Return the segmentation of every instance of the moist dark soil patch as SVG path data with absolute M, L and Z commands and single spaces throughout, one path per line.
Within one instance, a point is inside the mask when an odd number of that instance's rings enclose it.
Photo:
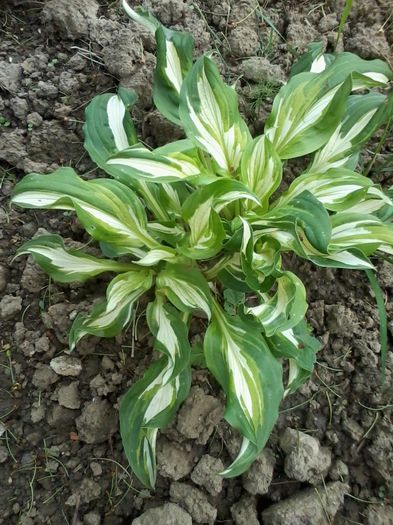
M 158 446 L 159 476 L 154 494 L 143 489 L 128 469 L 118 431 L 117 414 L 119 399 L 129 385 L 142 374 L 152 356 L 152 341 L 144 325 L 142 306 L 135 338 L 130 330 L 117 339 L 83 341 L 71 355 L 67 350 L 67 332 L 74 316 L 102 295 L 106 277 L 85 284 L 59 285 L 52 282 L 27 258 L 13 259 L 18 245 L 46 230 L 85 244 L 87 239 L 72 214 L 25 211 L 9 208 L 9 195 L 16 181 L 30 171 L 49 173 L 59 166 L 71 166 L 87 177 L 100 175 L 83 149 L 83 109 L 95 94 L 115 90 L 119 83 L 135 89 L 140 97 L 133 116 L 143 141 L 155 147 L 182 136 L 152 108 L 151 83 L 155 58 L 152 37 L 124 17 L 116 2 L 88 0 L 14 1 L 0 3 L 0 324 L 0 524 L 146 525 L 151 523 L 304 524 L 393 524 L 393 380 L 393 353 L 388 354 L 385 384 L 380 386 L 378 312 L 364 273 L 319 269 L 291 258 L 287 263 L 306 282 L 310 307 L 307 317 L 323 344 L 312 379 L 282 404 L 282 412 L 267 447 L 249 473 L 240 478 L 222 481 L 215 473 L 228 463 L 239 441 L 222 419 L 224 400 L 210 374 L 196 369 L 193 375 L 193 390 L 174 423 L 162 432 Z M 217 1 L 149 0 L 145 3 L 165 25 L 193 33 L 198 52 L 215 49 L 223 73 L 229 82 L 241 77 L 238 87 L 241 108 L 253 132 L 260 132 L 278 86 L 286 77 L 290 65 L 312 40 L 323 40 L 330 50 L 334 43 L 343 2 L 260 2 L 258 10 L 254 1 Z M 390 0 L 357 0 L 339 45 L 366 58 L 382 57 L 392 63 L 393 17 Z M 389 137 L 374 165 L 373 177 L 386 187 L 392 185 L 392 141 Z M 389 263 L 377 263 L 389 320 L 393 310 L 393 271 Z M 56 373 L 49 362 L 61 356 L 62 374 Z M 287 168 L 287 181 L 303 167 L 295 163 Z M 361 162 L 368 164 L 374 148 L 371 144 Z

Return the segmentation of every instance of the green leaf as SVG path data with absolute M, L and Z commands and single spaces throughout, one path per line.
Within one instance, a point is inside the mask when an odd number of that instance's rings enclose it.
M 221 218 L 218 214 L 230 203 L 241 200 L 250 200 L 258 204 L 259 202 L 256 196 L 251 192 L 241 182 L 230 179 L 223 179 L 199 188 L 190 195 L 183 204 L 183 218 L 189 226 L 190 232 L 178 247 L 183 254 L 194 259 L 207 259 L 212 257 L 220 251 L 225 237 L 225 232 Z
M 334 168 L 321 173 L 319 172 L 307 172 L 296 178 L 287 191 L 282 194 L 276 205 L 278 207 L 282 206 L 289 201 L 300 194 L 304 191 L 309 191 L 323 206 L 329 210 L 336 211 L 345 210 L 363 200 L 369 191 L 374 187 L 373 183 L 370 179 L 350 170 L 343 168 Z
M 107 289 L 106 296 L 106 301 L 97 305 L 88 316 L 78 315 L 73 324 L 69 336 L 70 346 L 72 350 L 82 337 L 88 334 L 100 337 L 112 337 L 120 333 L 130 320 L 134 304 L 153 284 L 153 272 L 149 269 L 142 269 L 132 270 L 117 276 L 110 283 Z
M 268 343 L 274 355 L 278 358 L 284 357 L 289 359 L 289 367 L 288 380 L 285 392 L 285 396 L 296 391 L 311 375 L 313 370 L 316 359 L 316 353 L 321 349 L 321 343 L 309 334 L 309 330 L 304 320 L 291 329 L 276 334 L 272 337 L 268 339 Z
M 132 469 L 143 484 L 151 488 L 155 486 L 156 472 L 156 457 L 155 448 L 158 429 L 168 425 L 173 418 L 178 407 L 186 397 L 189 391 L 191 380 L 190 359 L 191 351 L 187 335 L 187 329 L 178 312 L 163 302 L 162 297 L 157 296 L 156 300 L 147 307 L 147 320 L 150 328 L 156 339 L 155 348 L 166 355 L 152 364 L 141 379 L 134 384 L 121 401 L 120 412 L 120 427 L 124 448 Z
M 372 254 L 377 250 L 390 251 L 393 244 L 393 224 L 385 224 L 379 219 L 373 215 L 350 213 L 341 212 L 331 217 L 332 227 L 332 232 L 331 241 L 329 248 L 332 252 L 353 249 L 357 249 L 367 256 Z
M 107 164 L 111 166 L 120 166 L 127 170 L 128 176 L 137 180 L 143 179 L 147 181 L 158 183 L 166 183 L 186 180 L 201 174 L 201 168 L 198 164 L 195 159 L 183 153 L 172 153 L 165 156 L 156 154 L 154 151 L 149 150 L 140 144 L 121 151 L 108 159 Z
M 278 206 L 261 217 L 256 216 L 250 219 L 256 237 L 260 237 L 268 234 L 279 242 L 283 248 L 293 250 L 302 257 L 306 257 L 310 254 L 328 253 L 328 247 L 331 235 L 331 227 L 329 215 L 321 203 L 308 191 L 304 191 L 290 201 L 282 206 Z
M 120 407 L 120 428 L 123 445 L 127 458 L 134 472 L 143 485 L 150 488 L 154 488 L 156 479 L 156 441 L 158 429 L 164 427 L 170 423 L 183 400 L 188 396 L 191 380 L 190 367 L 186 367 L 177 375 L 173 375 L 173 366 L 166 356 L 150 365 L 143 377 L 132 386 L 122 399 Z
M 347 108 L 342 120 L 334 131 L 327 143 L 319 150 L 315 154 L 313 161 L 308 171 L 312 172 L 321 173 L 331 168 L 345 166 L 349 163 L 354 155 L 358 156 L 361 146 L 366 143 L 379 127 L 389 119 L 393 113 L 393 96 L 386 97 L 377 93 L 371 93 L 364 95 L 354 95 L 349 97 Z
M 322 267 L 340 268 L 347 269 L 373 269 L 374 267 L 368 258 L 360 251 L 356 249 L 350 249 L 336 252 L 328 255 L 319 256 L 315 255 L 309 255 L 308 259 L 315 264 Z
M 176 124 L 180 125 L 181 123 L 179 116 L 180 92 L 185 77 L 191 68 L 194 43 L 192 36 L 188 34 L 168 29 L 161 25 L 156 31 L 155 35 L 157 44 L 157 64 L 154 76 L 154 87 L 153 92 L 154 102 L 158 110 L 167 118 Z
M 144 207 L 131 189 L 117 181 L 105 179 L 86 181 L 77 176 L 72 168 L 61 168 L 49 175 L 32 174 L 27 176 L 15 186 L 12 196 L 12 203 L 25 208 L 37 208 L 75 210 L 80 221 L 90 235 L 96 240 L 115 245 L 119 253 L 132 252 L 133 247 L 141 247 L 145 245 L 151 248 L 160 246 L 150 235 L 147 231 L 147 221 Z
M 245 313 L 253 315 L 260 322 L 263 327 L 265 334 L 270 337 L 279 332 L 291 329 L 299 323 L 304 317 L 308 307 L 306 299 L 306 291 L 302 282 L 296 275 L 288 271 L 280 273 L 276 280 L 277 291 L 271 297 L 268 293 L 259 294 L 260 303 L 256 306 L 248 307 L 245 309 Z
M 59 235 L 42 235 L 24 243 L 17 251 L 17 255 L 31 254 L 38 265 L 56 281 L 66 283 L 66 282 L 83 281 L 96 276 L 104 272 L 112 272 L 121 273 L 136 267 L 129 263 L 123 263 L 107 259 L 101 259 L 85 253 L 81 250 L 65 248 L 63 240 Z
M 247 451 L 247 465 L 258 454 L 265 444 L 278 415 L 278 408 L 283 394 L 281 365 L 272 355 L 256 324 L 249 321 L 244 321 L 237 317 L 232 317 L 226 314 L 217 303 L 213 303 L 213 319 L 206 332 L 204 345 L 207 365 L 227 395 L 227 402 L 225 417 L 229 424 L 235 428 L 250 442 L 254 445 L 252 455 Z M 236 460 L 225 471 L 224 476 L 230 477 L 239 473 L 245 469 L 243 446 Z
M 266 137 L 263 135 L 248 143 L 242 156 L 241 165 L 240 179 L 259 199 L 264 210 L 268 209 L 268 201 L 270 197 L 280 184 L 282 177 L 282 164 L 273 146 Z M 245 206 L 249 209 L 255 208 L 256 204 L 252 201 L 248 201 Z
M 206 313 L 207 317 L 211 318 L 211 295 L 208 283 L 202 274 L 196 267 L 192 267 L 181 264 L 167 264 L 165 268 L 157 275 L 157 288 L 164 291 L 165 294 L 175 307 L 176 306 L 180 311 L 187 312 L 195 310 L 200 310 Z
M 313 42 L 308 45 L 307 52 L 303 53 L 300 57 L 294 64 L 291 69 L 290 73 L 289 78 L 291 78 L 295 75 L 305 72 L 310 72 L 317 73 L 323 71 L 326 67 L 327 63 L 327 59 L 323 53 L 324 45 L 322 42 Z M 327 55 L 329 58 L 333 55 Z
M 350 77 L 340 82 L 336 81 L 329 85 L 327 74 L 307 73 L 301 73 L 292 77 L 285 86 L 281 88 L 273 103 L 272 111 L 265 125 L 265 133 L 267 137 L 273 144 L 280 158 L 285 159 L 303 156 L 316 150 L 325 144 L 337 126 L 345 110 L 346 102 L 352 86 Z
M 161 26 L 160 22 L 152 15 L 146 10 L 140 6 L 136 7 L 136 9 L 131 8 L 127 1 L 128 0 L 121 0 L 122 7 L 129 18 L 142 25 L 147 29 L 153 33 Z
M 234 90 L 223 82 L 215 65 L 208 57 L 204 56 L 196 61 L 196 62 L 185 79 L 181 90 L 179 114 L 186 134 L 199 147 L 211 155 L 218 170 L 224 173 L 233 173 L 237 168 L 240 162 L 242 151 L 250 138 L 250 134 L 246 125 L 239 114 L 237 96 Z

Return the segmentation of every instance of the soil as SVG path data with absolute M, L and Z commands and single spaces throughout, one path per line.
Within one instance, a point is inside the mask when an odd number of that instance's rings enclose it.
M 9 195 L 16 181 L 29 171 L 49 172 L 61 165 L 72 165 L 79 173 L 94 177 L 95 169 L 83 148 L 83 110 L 94 95 L 115 89 L 119 83 L 136 90 L 140 97 L 133 116 L 142 138 L 154 147 L 180 137 L 179 132 L 152 108 L 151 81 L 155 61 L 152 37 L 123 16 L 116 0 L 0 1 L 0 321 L 1 325 L 0 380 L 0 524 L 126 525 L 214 523 L 258 525 L 393 524 L 393 353 L 388 354 L 385 383 L 380 387 L 378 316 L 375 300 L 363 273 L 319 269 L 292 259 L 287 262 L 306 282 L 310 306 L 308 319 L 323 344 L 312 379 L 285 402 L 268 446 L 245 476 L 227 481 L 216 475 L 235 453 L 239 440 L 222 419 L 224 400 L 211 376 L 205 371 L 194 371 L 192 391 L 174 423 L 162 432 L 158 445 L 159 474 L 155 493 L 142 488 L 129 470 L 119 437 L 117 414 L 120 397 L 151 360 L 152 342 L 141 319 L 135 340 L 130 331 L 113 340 L 85 339 L 70 356 L 65 339 L 72 319 L 101 295 L 105 277 L 85 284 L 55 285 L 27 258 L 12 259 L 20 243 L 46 230 L 85 243 L 83 231 L 70 213 L 23 211 L 9 207 Z M 262 1 L 258 11 L 253 0 L 147 0 L 145 4 L 166 25 L 193 33 L 198 53 L 214 48 L 222 71 L 229 82 L 236 80 L 242 110 L 253 132 L 260 132 L 278 85 L 286 78 L 290 65 L 311 40 L 323 40 L 329 49 L 334 44 L 343 1 Z M 380 57 L 392 61 L 393 29 L 392 8 L 389 0 L 357 0 L 338 46 L 367 58 Z M 391 138 L 378 155 L 373 175 L 384 187 L 392 184 L 393 174 L 384 161 L 393 150 Z M 393 311 L 393 271 L 389 263 L 377 263 L 389 318 Z M 288 177 L 302 169 L 298 162 L 288 168 Z M 361 162 L 370 160 L 372 144 Z M 388 325 L 393 336 L 393 320 Z

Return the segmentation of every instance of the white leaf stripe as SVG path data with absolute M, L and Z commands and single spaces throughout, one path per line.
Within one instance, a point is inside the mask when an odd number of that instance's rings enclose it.
M 111 131 L 113 135 L 116 147 L 120 151 L 129 147 L 129 143 L 128 138 L 125 131 L 123 121 L 125 115 L 126 109 L 124 103 L 118 95 L 113 95 L 108 101 L 107 106 L 108 124 Z
M 168 79 L 171 83 L 176 91 L 180 94 L 181 86 L 183 81 L 183 77 L 180 60 L 175 46 L 173 42 L 167 39 L 166 42 L 166 61 L 165 72 Z

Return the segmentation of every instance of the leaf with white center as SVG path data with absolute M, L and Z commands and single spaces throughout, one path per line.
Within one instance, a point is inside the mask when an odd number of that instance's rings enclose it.
M 309 191 L 326 209 L 334 211 L 346 210 L 348 208 L 362 200 L 373 187 L 373 183 L 370 179 L 350 170 L 343 168 L 330 169 L 325 172 L 307 172 L 296 178 L 287 191 L 285 191 L 275 205 L 279 207 L 284 205 L 292 199 L 300 194 L 304 191 Z
M 223 173 L 233 173 L 239 165 L 243 150 L 250 138 L 250 134 L 246 125 L 239 114 L 237 96 L 234 90 L 223 82 L 217 69 L 212 60 L 205 56 L 197 60 L 185 79 L 181 91 L 179 112 L 182 124 L 187 135 L 196 145 L 210 154 L 219 171 Z
M 248 220 L 253 228 L 255 237 L 257 238 L 268 235 L 277 240 L 281 245 L 284 250 L 293 250 L 299 255 L 306 258 L 310 254 L 327 254 L 331 233 L 331 225 L 329 216 L 323 205 L 308 191 L 304 191 L 285 204 L 276 207 L 264 215 L 260 217 L 256 215 Z
M 218 214 L 221 211 L 229 204 L 236 201 L 250 200 L 259 205 L 259 200 L 245 185 L 238 181 L 231 179 L 223 179 L 199 188 L 190 195 L 183 204 L 183 218 L 189 226 L 190 232 L 182 242 L 178 246 L 179 250 L 185 255 L 194 259 L 207 259 L 212 257 L 220 251 L 225 237 L 225 233 L 221 219 Z
M 172 264 L 168 263 L 164 269 L 158 275 L 156 284 L 158 289 L 163 291 L 168 298 L 180 311 L 187 312 L 195 310 L 202 310 L 210 319 L 211 315 L 211 295 L 208 283 L 205 278 L 196 267 L 189 267 L 179 264 Z
M 332 234 L 329 249 L 332 252 L 354 249 L 361 251 L 366 256 L 371 255 L 379 249 L 384 249 L 385 245 L 389 247 L 393 246 L 393 225 L 384 223 L 378 218 L 372 215 L 340 212 L 331 217 L 332 227 Z
M 288 380 L 284 395 L 294 392 L 310 377 L 313 370 L 316 359 L 316 354 L 321 348 L 321 343 L 316 339 L 310 335 L 306 322 L 304 320 L 292 328 L 276 334 L 268 339 L 268 343 L 274 355 L 278 358 L 285 358 L 289 359 Z
M 205 335 L 204 346 L 207 365 L 225 392 L 227 399 L 225 418 L 229 424 L 238 430 L 244 438 L 254 444 L 256 454 L 263 448 L 278 416 L 278 408 L 283 394 L 281 365 L 272 355 L 256 323 L 227 315 L 217 303 L 213 303 L 213 317 Z M 225 476 L 230 478 L 233 474 L 231 470 L 236 468 L 236 474 L 240 473 L 235 459 L 234 464 L 226 469 Z M 244 471 L 247 466 L 243 463 Z
M 145 266 L 153 266 L 157 264 L 161 261 L 171 261 L 177 257 L 176 251 L 168 247 L 163 246 L 158 248 L 151 250 L 145 255 L 140 259 L 134 262 L 136 265 Z
M 329 86 L 325 73 L 320 74 L 314 73 L 301 73 L 292 77 L 285 86 L 281 88 L 273 103 L 272 111 L 266 123 L 265 134 L 272 143 L 281 159 L 285 159 L 297 157 L 313 152 L 325 144 L 338 124 L 345 110 L 347 98 L 351 89 L 351 81 L 349 77 L 344 81 Z
M 334 131 L 327 143 L 319 150 L 315 154 L 313 161 L 308 171 L 312 172 L 321 173 L 335 167 L 345 167 L 355 154 L 357 159 L 357 156 L 362 145 L 366 143 L 379 127 L 387 121 L 393 114 L 393 96 L 386 97 L 377 93 L 371 93 L 364 95 L 354 95 L 349 97 L 348 102 L 347 109 L 342 120 Z
M 245 312 L 254 316 L 260 322 L 263 327 L 265 334 L 270 337 L 277 333 L 293 328 L 303 319 L 308 307 L 306 300 L 306 293 L 305 288 L 301 280 L 292 272 L 286 271 L 281 274 L 276 280 L 277 289 L 272 297 L 267 293 L 263 293 L 259 294 L 259 305 L 246 308 Z
M 132 270 L 117 276 L 110 283 L 107 289 L 106 296 L 106 301 L 95 306 L 92 311 L 88 316 L 78 315 L 73 324 L 69 335 L 69 339 L 71 350 L 79 342 L 81 338 L 88 334 L 103 337 L 112 337 L 120 333 L 130 320 L 135 302 L 148 290 L 153 286 L 153 271 L 142 268 L 136 270 Z
M 154 302 L 149 303 L 146 314 L 148 325 L 155 338 L 155 348 L 159 351 L 167 355 L 173 365 L 174 369 L 173 373 L 176 374 L 189 365 L 190 356 L 190 347 L 188 339 L 188 330 L 178 311 L 169 304 L 164 302 L 165 298 L 160 294 L 156 294 L 156 298 Z
M 120 86 L 118 94 L 113 94 L 107 93 L 94 97 L 85 110 L 85 123 L 83 127 L 84 135 L 85 139 L 84 146 L 91 158 L 98 166 L 111 175 L 124 183 L 128 183 L 129 178 L 125 170 L 120 167 L 108 166 L 106 161 L 111 156 L 137 142 L 137 138 L 130 114 L 129 109 L 135 102 L 137 98 L 134 92 L 121 87 Z
M 85 253 L 81 250 L 65 248 L 63 240 L 59 235 L 42 235 L 24 243 L 17 251 L 17 255 L 30 254 L 38 265 L 56 281 L 63 282 L 83 281 L 96 276 L 104 272 L 114 272 L 119 273 L 128 271 L 136 266 L 130 263 L 123 263 L 107 259 L 101 259 Z
M 179 374 L 174 374 L 174 367 L 171 360 L 164 356 L 150 366 L 143 377 L 132 386 L 121 400 L 120 409 L 120 428 L 124 449 L 128 460 L 135 474 L 144 486 L 154 489 L 156 478 L 156 441 L 159 428 L 165 427 L 171 422 L 178 408 L 189 392 L 191 380 L 191 371 L 189 366 L 185 367 Z
M 172 153 L 164 156 L 149 150 L 140 144 L 138 144 L 130 148 L 121 151 L 108 160 L 107 164 L 111 166 L 120 166 L 127 171 L 128 176 L 137 180 L 143 179 L 147 181 L 158 183 L 169 183 L 179 181 L 183 181 L 197 176 L 201 174 L 201 168 L 195 159 L 183 153 Z
M 308 259 L 315 264 L 322 267 L 340 268 L 347 269 L 374 269 L 373 265 L 367 257 L 360 251 L 355 249 L 345 250 L 332 253 L 328 255 L 319 256 L 317 255 L 309 255 Z
M 181 123 L 179 116 L 180 92 L 185 77 L 191 68 L 194 43 L 192 36 L 188 34 L 168 29 L 161 25 L 157 30 L 155 34 L 157 45 L 157 63 L 154 75 L 153 96 L 156 107 L 165 117 L 176 124 L 180 125 Z
M 243 154 L 241 162 L 240 180 L 259 198 L 263 209 L 266 210 L 268 206 L 268 201 L 270 197 L 280 184 L 282 177 L 282 164 L 279 157 L 271 143 L 264 134 L 262 136 L 248 143 Z M 248 209 L 255 208 L 256 203 L 249 201 L 245 204 Z
M 49 175 L 32 174 L 27 176 L 15 186 L 12 196 L 12 203 L 25 208 L 74 209 L 86 230 L 94 239 L 117 246 L 118 253 L 127 253 L 135 247 L 147 246 L 151 248 L 157 248 L 158 244 L 147 231 L 147 221 L 145 211 L 142 204 L 131 189 L 117 181 L 105 179 L 98 179 L 90 181 L 85 181 L 76 175 L 72 168 L 61 168 Z
M 319 73 L 325 70 L 334 58 L 333 55 L 323 54 L 324 44 L 321 42 L 313 42 L 308 45 L 307 52 L 303 53 L 300 57 L 294 64 L 291 69 L 289 77 L 290 78 L 300 73 L 306 72 Z

